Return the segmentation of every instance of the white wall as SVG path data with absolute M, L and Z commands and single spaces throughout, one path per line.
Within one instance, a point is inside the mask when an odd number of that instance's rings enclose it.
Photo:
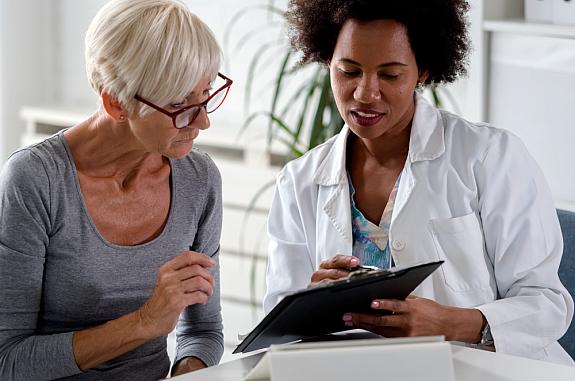
M 18 117 L 18 111 L 23 104 L 32 104 L 46 101 L 55 89 L 49 85 L 52 71 L 51 50 L 53 46 L 53 31 L 52 27 L 53 11 L 53 0 L 0 0 L 0 47 L 2 51 L 0 58 L 0 103 L 0 140 L 2 144 L 0 162 L 11 152 L 19 146 L 20 138 L 25 123 Z
M 511 33 L 494 33 L 491 40 L 491 64 L 489 108 L 489 120 L 496 126 L 510 130 L 520 136 L 544 172 L 559 207 L 571 209 L 575 208 L 575 182 L 571 169 L 575 160 L 575 97 L 572 92 L 575 87 L 575 39 L 555 38 L 539 36 L 527 37 Z

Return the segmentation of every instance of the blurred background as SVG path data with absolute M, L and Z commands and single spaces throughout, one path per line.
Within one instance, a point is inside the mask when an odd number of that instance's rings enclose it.
M 231 351 L 238 343 L 238 334 L 248 333 L 262 317 L 261 302 L 264 291 L 267 242 L 265 224 L 276 174 L 285 161 L 306 151 L 327 137 L 314 138 L 310 128 L 329 130 L 337 121 L 331 109 L 319 107 L 325 75 L 316 65 L 293 70 L 298 57 L 289 53 L 282 16 L 288 0 L 183 0 L 211 28 L 224 49 L 225 61 L 221 71 L 235 80 L 228 99 L 211 117 L 212 127 L 199 136 L 196 147 L 209 153 L 222 171 L 224 194 L 224 222 L 221 247 L 222 299 L 226 349 L 224 361 L 232 359 Z M 575 177 L 571 168 L 575 160 L 575 53 L 575 2 L 566 0 L 471 0 L 470 31 L 473 47 L 469 62 L 469 75 L 448 87 L 435 89 L 436 99 L 428 89 L 425 96 L 440 101 L 441 106 L 472 121 L 483 121 L 512 131 L 521 137 L 547 177 L 558 208 L 575 210 Z M 90 21 L 106 0 L 0 0 L 0 167 L 13 150 L 42 139 L 85 118 L 97 109 L 97 98 L 89 86 L 84 72 L 83 39 Z

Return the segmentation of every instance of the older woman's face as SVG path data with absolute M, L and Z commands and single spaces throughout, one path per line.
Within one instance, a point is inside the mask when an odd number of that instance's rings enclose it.
M 341 28 L 330 65 L 331 84 L 339 112 L 352 131 L 361 138 L 372 139 L 390 134 L 409 125 L 414 113 L 414 89 L 421 78 L 405 27 L 394 20 L 379 20 L 366 22 L 349 19 Z
M 202 109 L 195 120 L 187 127 L 180 129 L 174 128 L 172 119 L 158 111 L 155 111 L 131 123 L 133 133 L 148 152 L 159 153 L 163 155 L 174 159 L 183 157 L 189 153 L 192 149 L 194 140 L 198 137 L 199 131 L 209 128 L 210 124 L 206 110 Z M 169 112 L 174 112 L 186 106 L 194 104 L 198 104 L 206 100 L 210 93 L 211 89 L 211 77 L 206 77 L 199 82 L 192 92 L 186 99 L 176 100 L 171 104 L 160 106 Z

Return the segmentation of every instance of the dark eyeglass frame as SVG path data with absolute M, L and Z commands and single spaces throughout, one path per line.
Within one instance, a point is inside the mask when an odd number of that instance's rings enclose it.
M 218 106 L 214 109 L 206 113 L 211 113 L 218 109 L 225 100 L 228 94 L 230 88 L 233 82 L 231 79 L 222 74 L 218 72 L 219 77 L 227 82 L 210 95 L 206 100 L 202 102 L 197 104 L 189 105 L 183 108 L 173 112 L 168 111 L 143 98 L 137 94 L 133 98 L 160 112 L 171 118 L 173 123 L 174 128 L 179 129 L 186 128 L 195 121 L 201 110 L 201 108 L 207 109 L 207 105 L 212 98 L 216 95 L 222 91 L 226 91 L 222 100 Z M 193 108 L 197 108 L 197 112 L 194 113 L 192 118 L 186 126 L 178 127 L 176 123 L 176 120 L 179 115 Z

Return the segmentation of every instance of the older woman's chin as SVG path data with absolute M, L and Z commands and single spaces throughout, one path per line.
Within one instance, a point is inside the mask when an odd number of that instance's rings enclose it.
M 173 143 L 168 151 L 163 154 L 172 159 L 180 159 L 188 155 L 191 151 L 193 147 L 193 140 L 186 141 L 178 141 Z

